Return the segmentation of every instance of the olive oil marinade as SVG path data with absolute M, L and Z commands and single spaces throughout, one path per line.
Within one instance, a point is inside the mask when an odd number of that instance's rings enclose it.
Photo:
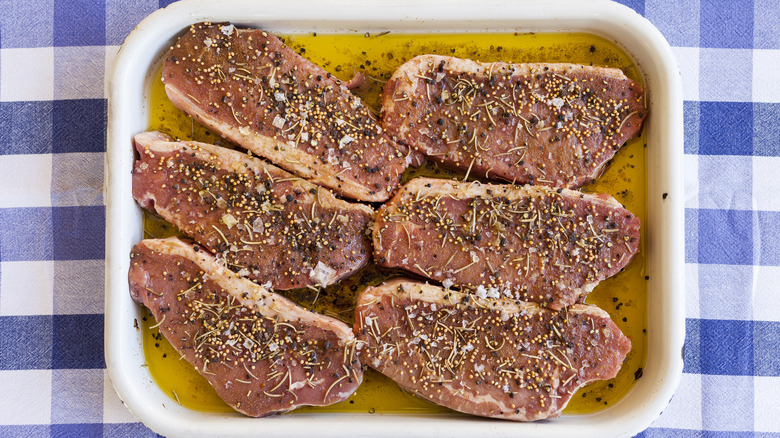
M 415 35 L 390 33 L 357 34 L 299 34 L 282 37 L 295 51 L 346 81 L 359 71 L 367 77 L 366 85 L 355 92 L 378 114 L 383 84 L 401 64 L 419 54 L 434 53 L 489 62 L 567 62 L 620 68 L 630 78 L 642 84 L 640 73 L 627 54 L 607 40 L 587 34 L 520 34 L 504 33 Z M 646 328 L 645 231 L 643 227 L 639 253 L 625 271 L 601 283 L 587 298 L 586 302 L 603 308 L 632 342 L 632 348 L 617 378 L 587 385 L 573 396 L 564 413 L 579 414 L 595 412 L 617 402 L 640 376 L 646 359 Z M 182 405 L 196 410 L 226 412 L 232 411 L 192 366 L 182 360 L 154 326 L 155 322 L 145 309 L 141 326 L 147 363 L 152 376 L 166 393 Z M 589 192 L 605 192 L 611 194 L 644 222 L 646 218 L 645 155 L 645 133 L 622 148 L 600 178 L 581 190 Z M 328 407 L 300 408 L 296 412 L 443 413 L 451 411 L 403 392 L 394 382 L 369 369 L 362 384 L 349 400 Z M 318 292 L 307 289 L 282 293 L 303 306 L 352 324 L 355 299 L 358 293 L 368 285 L 375 285 L 401 273 L 371 264 L 350 278 Z M 148 129 L 164 131 L 178 138 L 232 146 L 220 137 L 194 122 L 169 102 L 160 79 L 160 65 L 149 90 L 150 117 Z M 177 234 L 175 227 L 150 214 L 144 213 L 144 237 L 164 237 Z M 407 169 L 402 182 L 418 176 L 462 179 L 464 175 L 446 170 L 429 162 L 419 169 Z

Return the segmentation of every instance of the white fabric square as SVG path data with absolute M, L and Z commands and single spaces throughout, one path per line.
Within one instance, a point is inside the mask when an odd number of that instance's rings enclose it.
M 46 207 L 51 206 L 52 154 L 26 154 L 24 155 L 0 155 L 0 198 L 0 208 L 23 207 Z
M 755 284 L 753 290 L 753 318 L 756 320 L 780 322 L 780 294 L 778 290 L 780 283 L 780 266 L 754 266 L 755 278 Z
M 8 425 L 49 424 L 51 414 L 51 396 L 52 370 L 1 370 L 0 375 L 0 394 L 4 394 L 0 399 L 0 424 Z
M 51 315 L 53 311 L 53 278 L 54 274 L 53 261 L 12 261 L 0 263 L 1 278 L 0 285 L 0 316 L 41 315 Z
M 778 80 L 778 71 L 780 71 L 780 50 L 753 50 L 753 70 L 752 81 L 753 85 L 752 100 L 755 102 L 780 102 L 780 83 Z
M 54 86 L 54 98 L 59 100 L 70 99 L 104 99 L 105 57 L 105 49 L 101 46 L 78 46 L 74 47 L 54 47 L 54 69 L 55 73 Z
M 698 165 L 699 155 L 685 154 L 683 159 L 683 163 L 685 199 L 684 204 L 685 208 L 690 208 L 694 209 L 699 207 L 699 178 Z
M 751 72 L 747 70 L 752 64 L 752 49 L 729 49 L 701 48 L 699 59 L 699 99 L 704 101 L 739 102 L 750 101 L 752 92 L 751 81 Z
M 705 264 L 699 264 L 697 273 L 700 317 L 705 319 L 738 320 L 746 321 L 753 319 L 753 283 L 754 279 L 753 266 L 749 265 Z
M 701 376 L 697 374 L 691 374 L 683 373 L 680 384 L 670 402 L 661 415 L 650 427 L 659 428 L 702 429 L 701 402 Z
M 130 412 L 121 400 L 115 390 L 112 383 L 107 370 L 103 370 L 104 375 L 103 378 L 103 417 L 102 419 L 103 423 L 131 423 L 137 421 Z
M 780 415 L 778 415 L 778 406 L 780 406 L 780 377 L 754 377 L 754 393 L 755 397 L 754 406 L 754 432 L 772 432 L 776 433 L 780 432 Z
M 754 376 L 722 375 L 702 375 L 701 404 L 702 424 L 708 431 L 748 431 L 752 429 L 753 425 L 752 405 L 754 404 Z
M 699 48 L 685 47 L 672 47 L 672 50 L 675 55 L 682 79 L 683 93 L 683 99 L 687 101 L 699 101 Z
M 753 202 L 751 180 L 750 176 L 753 168 L 752 157 L 746 156 L 720 155 L 700 155 L 698 159 L 698 177 L 700 181 L 706 181 L 707 183 L 699 186 L 699 208 L 737 210 L 751 210 Z
M 685 307 L 686 318 L 700 318 L 699 280 L 698 269 L 699 265 L 694 263 L 686 263 L 685 266 Z
M 780 176 L 777 174 L 780 169 L 780 157 L 775 157 L 753 156 L 753 196 L 754 202 L 753 209 L 764 211 L 780 211 Z
M 53 100 L 53 95 L 54 70 L 53 65 L 53 48 L 48 46 L 43 48 L 32 48 L 0 49 L 0 101 L 32 101 Z

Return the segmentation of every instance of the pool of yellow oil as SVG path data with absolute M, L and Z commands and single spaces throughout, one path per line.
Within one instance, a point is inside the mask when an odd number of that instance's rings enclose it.
M 642 83 L 641 74 L 628 55 L 614 44 L 602 38 L 586 34 L 414 34 L 298 34 L 284 36 L 286 43 L 303 56 L 346 81 L 359 71 L 368 78 L 366 85 L 356 92 L 377 113 L 382 86 L 399 65 L 419 54 L 434 53 L 484 61 L 527 62 L 567 62 L 620 68 L 629 77 Z M 632 341 L 632 348 L 617 378 L 588 385 L 577 392 L 565 410 L 565 414 L 584 414 L 599 411 L 620 400 L 641 375 L 647 352 L 646 326 L 645 233 L 643 228 L 639 254 L 625 271 L 603 282 L 588 296 L 587 302 L 605 309 L 620 328 Z M 153 377 L 163 390 L 182 405 L 196 410 L 226 412 L 231 410 L 192 366 L 181 358 L 154 326 L 154 319 L 147 313 L 141 325 L 147 364 Z M 583 191 L 609 193 L 641 219 L 646 220 L 645 154 L 646 140 L 643 134 L 625 144 L 597 182 L 584 187 Z M 293 412 L 352 412 L 421 414 L 444 413 L 450 411 L 402 391 L 394 382 L 369 369 L 361 386 L 348 400 L 328 407 L 302 408 Z M 370 265 L 347 280 L 316 293 L 309 290 L 284 292 L 292 300 L 315 311 L 335 317 L 351 325 L 356 295 L 366 286 L 379 283 L 399 273 Z M 160 130 L 180 139 L 189 139 L 231 146 L 228 142 L 193 121 L 170 103 L 160 80 L 154 80 L 149 91 L 150 116 L 149 129 Z M 177 234 L 175 227 L 146 212 L 144 222 L 145 237 L 164 237 Z M 409 169 L 404 176 L 404 182 L 416 176 L 460 177 L 464 176 L 427 162 L 421 169 Z

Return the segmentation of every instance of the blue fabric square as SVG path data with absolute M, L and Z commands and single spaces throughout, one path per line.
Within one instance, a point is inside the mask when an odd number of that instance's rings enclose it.
M 0 154 L 6 155 L 17 154 L 33 154 L 50 153 L 52 149 L 52 113 L 53 103 L 49 101 L 38 101 L 36 102 L 0 102 Z
M 50 438 L 49 425 L 0 425 L 0 436 L 7 438 Z
M 701 438 L 701 432 L 692 430 L 664 428 L 650 428 L 634 436 L 637 438 L 669 438 L 667 437 L 676 438 Z
M 37 315 L 35 316 L 0 316 L 0 370 L 25 370 L 50 369 L 52 365 L 52 333 L 53 327 L 51 315 Z
M 103 205 L 104 171 L 103 173 L 104 153 L 73 153 L 71 154 L 52 154 L 51 173 L 52 177 L 51 188 L 51 206 L 74 206 Z M 84 172 L 84 169 L 90 169 L 90 172 Z
M 780 49 L 780 9 L 777 2 L 763 1 L 759 1 L 755 3 L 754 36 L 754 47 L 760 49 Z
M 714 265 L 700 264 L 698 268 L 699 300 L 700 314 L 701 318 L 716 319 L 732 319 L 747 320 L 752 319 L 753 302 L 752 298 L 753 282 L 753 265 Z
M 52 218 L 53 228 L 58 231 L 54 235 L 54 260 L 71 260 L 104 259 L 105 207 L 101 206 L 89 206 L 87 207 L 52 207 Z
M 753 220 L 752 211 L 732 210 L 698 209 L 698 259 L 698 263 L 749 265 L 753 263 L 753 235 L 752 224 Z
M 699 150 L 699 136 L 700 118 L 699 101 L 686 101 L 683 103 L 684 117 L 684 152 L 687 154 L 697 154 Z
M 3 9 L 0 15 L 0 38 L 1 36 L 0 47 L 5 48 L 20 48 L 43 47 L 51 46 L 53 39 L 53 0 L 38 0 L 36 1 L 10 1 L 1 3 Z
M 777 122 L 780 120 L 780 103 L 753 103 L 754 120 L 753 127 L 753 154 L 761 156 L 780 156 L 780 123 Z
M 147 16 L 153 12 L 158 8 L 158 0 L 106 0 L 106 34 L 107 44 L 112 45 L 121 45 L 129 34 L 135 27 L 139 23 Z
M 52 438 L 90 438 L 88 437 L 102 438 L 103 434 L 103 424 L 95 424 L 93 423 L 81 424 L 75 423 L 77 424 L 52 424 L 50 428 L 50 433 Z
M 103 429 L 104 437 L 123 437 L 146 438 L 150 438 L 163 437 L 155 433 L 141 423 L 126 423 L 124 424 L 104 424 Z
M 645 12 L 645 0 L 616 0 L 616 2 L 622 4 L 631 8 L 639 14 L 644 16 Z
M 105 261 L 101 258 L 91 260 L 70 260 L 54 262 L 53 293 L 53 308 L 54 314 L 96 314 L 104 312 L 104 297 L 100 294 L 96 294 L 95 290 L 105 290 Z
M 52 213 L 51 208 L 9 208 L 0 210 L 0 257 L 1 261 L 28 261 L 51 260 L 53 254 L 52 235 Z
M 105 0 L 54 0 L 54 45 L 59 47 L 66 46 L 88 46 L 105 45 Z
M 54 47 L 53 52 L 54 76 L 54 100 L 87 99 L 85 98 L 103 99 L 104 93 L 106 50 L 103 46 L 87 46 L 85 47 Z
M 80 152 L 105 152 L 106 136 L 106 101 L 102 99 L 83 99 L 81 100 L 59 100 L 54 102 L 53 111 L 53 151 L 57 153 Z
M 752 375 L 754 370 L 753 341 L 753 321 L 725 320 L 715 320 L 701 319 L 700 324 L 700 349 L 701 373 L 715 375 L 748 376 Z
M 683 353 L 684 367 L 683 372 L 690 374 L 697 374 L 701 373 L 700 324 L 700 319 L 686 319 L 686 332 L 684 349 Z
M 766 211 L 756 211 L 757 219 L 758 235 L 759 239 L 755 263 L 759 265 L 767 265 L 776 266 L 780 265 L 780 212 Z
M 754 321 L 754 349 L 755 371 L 755 376 L 765 376 L 780 377 L 780 344 L 780 322 L 760 321 Z
M 103 328 L 104 318 L 102 314 L 91 314 L 87 315 L 54 315 L 53 320 L 53 328 L 52 369 L 96 369 L 105 368 L 103 341 L 104 343 Z
M 179 0 L 159 0 L 159 7 L 162 8 L 166 7 L 171 4 Z
M 753 0 L 738 1 L 726 0 L 706 0 L 701 2 L 700 20 L 701 24 L 701 47 L 732 48 L 752 48 L 753 42 Z
M 753 148 L 753 104 L 748 102 L 700 102 L 700 129 L 699 154 L 714 155 L 751 155 Z
M 104 370 L 100 369 L 53 369 L 52 377 L 51 423 L 101 423 L 103 418 L 104 382 Z
M 663 0 L 647 0 L 645 3 L 645 16 L 649 20 L 657 27 L 672 46 L 685 47 L 697 47 L 700 39 L 699 12 L 699 2 L 695 0 L 682 0 L 670 2 Z
M 706 430 L 702 432 L 702 438 L 756 438 L 756 435 L 753 434 L 753 432 L 747 432 L 725 431 L 708 431 Z

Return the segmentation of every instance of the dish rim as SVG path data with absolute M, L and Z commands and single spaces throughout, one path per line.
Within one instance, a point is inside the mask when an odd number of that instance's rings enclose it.
M 580 436 L 630 436 L 644 430 L 667 406 L 682 375 L 685 328 L 684 311 L 684 223 L 682 171 L 683 141 L 682 86 L 675 59 L 668 43 L 652 24 L 629 8 L 609 1 L 552 0 L 547 2 L 499 0 L 484 4 L 436 0 L 424 3 L 402 0 L 387 0 L 381 4 L 351 0 L 337 0 L 326 5 L 314 0 L 280 3 L 268 2 L 185 0 L 152 13 L 137 26 L 119 50 L 109 82 L 108 125 L 106 163 L 106 233 L 105 356 L 108 373 L 119 396 L 134 415 L 154 431 L 168 436 L 244 436 L 256 434 L 258 425 L 271 434 L 309 437 L 311 429 L 330 437 L 350 432 L 373 436 L 435 432 L 443 435 L 462 436 L 488 432 L 499 437 L 521 434 L 550 437 L 576 433 Z M 238 25 L 262 26 L 277 32 L 368 32 L 390 30 L 397 32 L 585 32 L 610 39 L 632 56 L 644 76 L 650 113 L 647 123 L 647 230 L 646 235 L 648 287 L 647 332 L 648 352 L 643 376 L 617 404 L 593 414 L 564 416 L 549 422 L 519 423 L 456 415 L 321 413 L 287 415 L 256 420 L 236 414 L 197 412 L 178 405 L 160 390 L 145 367 L 140 331 L 133 328 L 133 319 L 140 317 L 140 308 L 131 301 L 127 287 L 130 247 L 142 238 L 141 211 L 130 196 L 132 159 L 129 138 L 148 127 L 147 98 L 151 67 L 181 31 L 197 21 L 230 21 Z

